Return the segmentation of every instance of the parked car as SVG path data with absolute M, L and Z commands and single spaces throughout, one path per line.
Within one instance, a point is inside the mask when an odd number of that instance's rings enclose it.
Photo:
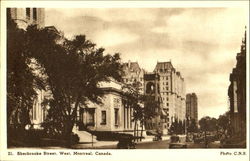
M 187 148 L 187 144 L 185 142 L 181 142 L 180 137 L 176 135 L 174 135 L 170 137 L 170 141 L 169 148 L 172 149 L 183 148 Z
M 172 149 L 186 148 L 187 148 L 187 144 L 183 143 L 170 143 L 169 148 Z
M 117 143 L 117 148 L 120 149 L 135 149 L 136 147 L 136 143 L 134 142 L 135 138 L 131 135 L 124 135 L 120 137 L 119 140 L 118 145 Z

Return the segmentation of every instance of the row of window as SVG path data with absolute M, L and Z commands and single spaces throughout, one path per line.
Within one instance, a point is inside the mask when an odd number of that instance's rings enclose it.
M 168 82 L 166 82 L 166 86 L 167 84 L 168 86 Z M 165 83 L 165 82 L 163 82 L 163 86 Z
M 125 83 L 130 82 L 134 82 L 141 81 L 142 83 L 143 79 L 144 78 L 138 78 L 140 79 L 134 78 L 129 78 L 131 79 L 124 78 L 123 80 Z
M 161 89 L 166 90 L 164 89 L 169 90 L 169 88 L 168 87 L 164 88 L 164 87 Z
M 166 101 L 169 101 L 169 99 L 170 98 L 166 97 Z M 162 98 L 163 102 L 165 99 L 163 96 Z
M 88 120 L 87 124 L 92 125 L 96 124 L 95 123 L 95 110 L 89 110 L 88 112 L 89 116 L 88 114 Z M 107 123 L 107 115 L 106 111 L 101 111 L 101 123 L 99 124 L 104 125 L 108 124 Z M 114 114 L 115 121 L 115 125 L 118 125 L 119 121 L 119 116 L 118 118 L 119 113 L 119 109 L 115 109 Z
M 159 69 L 156 71 L 161 72 L 167 72 L 172 70 L 166 69 Z
M 33 20 L 37 20 L 37 8 L 32 8 L 33 14 Z M 26 15 L 27 19 L 30 19 L 31 13 L 31 8 L 26 8 Z
M 164 80 L 164 79 L 167 80 L 169 79 L 168 76 L 162 76 L 161 79 Z

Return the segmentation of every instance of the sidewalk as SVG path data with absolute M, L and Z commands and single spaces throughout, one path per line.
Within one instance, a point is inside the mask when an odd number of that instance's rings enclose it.
M 92 142 L 94 143 L 90 142 L 80 143 L 72 146 L 71 148 L 76 149 L 91 149 L 106 148 L 104 147 L 108 148 L 112 148 L 110 149 L 116 148 L 116 147 L 118 143 L 118 141 L 99 141 L 95 142 Z
M 81 142 L 70 147 L 73 149 L 116 149 L 118 142 L 119 141 L 97 141 L 93 142 Z M 20 149 L 68 149 L 67 147 L 53 146 L 44 146 L 42 147 L 13 147 L 11 148 Z M 146 136 L 144 140 L 143 138 L 142 141 L 136 142 L 136 144 L 140 144 L 145 143 L 154 142 L 153 140 L 154 136 Z M 170 136 L 162 136 L 162 141 L 165 141 L 170 139 Z
M 154 137 L 156 136 L 146 136 L 145 139 L 144 138 L 141 142 L 137 142 L 137 143 L 146 142 L 152 142 Z M 170 135 L 165 135 L 167 136 L 162 136 L 162 141 L 170 140 Z

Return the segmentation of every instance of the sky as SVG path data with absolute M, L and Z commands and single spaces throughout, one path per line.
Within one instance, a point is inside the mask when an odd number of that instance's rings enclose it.
M 196 92 L 198 99 L 198 118 L 205 116 L 217 117 L 229 109 L 227 92 L 229 84 L 229 75 L 236 63 L 236 55 L 240 50 L 241 43 L 248 20 L 247 15 L 248 11 L 240 8 L 85 8 L 77 9 L 63 8 L 58 9 L 47 8 L 45 11 L 45 25 L 48 26 L 54 25 L 58 30 L 62 31 L 67 38 L 73 38 L 75 35 L 84 34 L 88 39 L 97 44 L 97 47 L 102 47 L 106 49 L 106 53 L 120 53 L 123 62 L 129 61 L 137 61 L 142 68 L 149 72 L 153 71 L 157 62 L 162 62 L 171 61 L 174 67 L 181 73 L 185 80 L 186 89 L 186 93 Z

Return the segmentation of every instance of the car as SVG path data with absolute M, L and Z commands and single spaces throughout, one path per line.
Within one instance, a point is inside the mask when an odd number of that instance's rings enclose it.
M 180 137 L 176 135 L 173 135 L 170 137 L 170 141 L 169 148 L 172 149 L 187 148 L 187 144 L 183 142 L 182 143 Z
M 133 136 L 129 135 L 124 135 L 120 137 L 119 140 L 118 145 L 117 143 L 117 148 L 120 149 L 136 149 L 136 143 L 134 142 L 135 138 Z
M 187 148 L 187 144 L 183 143 L 170 143 L 169 146 L 170 149 L 176 149 L 183 148 Z

